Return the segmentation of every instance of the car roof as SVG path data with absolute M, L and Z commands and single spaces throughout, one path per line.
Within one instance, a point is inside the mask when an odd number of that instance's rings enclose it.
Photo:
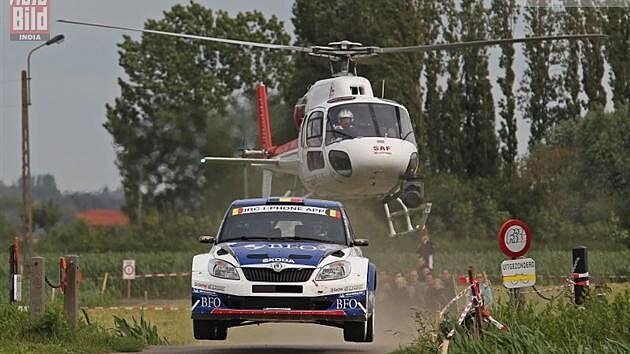
M 288 197 L 271 197 L 269 198 L 263 198 L 245 199 L 237 200 L 233 201 L 231 207 L 242 207 L 247 206 L 268 205 L 281 204 L 286 205 L 302 205 L 315 207 L 328 208 L 343 208 L 343 206 L 340 202 L 327 200 L 313 199 L 296 198 Z

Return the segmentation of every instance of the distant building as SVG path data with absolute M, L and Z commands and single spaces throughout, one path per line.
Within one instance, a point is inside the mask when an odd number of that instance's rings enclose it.
M 81 220 L 92 226 L 104 226 L 108 227 L 119 226 L 126 226 L 130 224 L 129 218 L 126 214 L 119 210 L 111 209 L 90 209 L 77 213 L 76 217 Z

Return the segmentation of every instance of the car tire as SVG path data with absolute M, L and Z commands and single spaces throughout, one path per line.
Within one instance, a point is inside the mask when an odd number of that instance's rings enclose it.
M 366 338 L 366 333 L 367 321 L 361 321 L 359 322 L 345 322 L 343 328 L 344 340 L 350 342 L 364 342 Z
M 369 342 L 369 343 L 373 342 L 374 336 L 374 314 L 373 314 L 367 319 L 366 330 L 365 338 L 364 342 Z
M 225 340 L 227 337 L 227 326 L 219 322 L 206 320 L 193 320 L 193 330 L 194 338 L 200 340 Z

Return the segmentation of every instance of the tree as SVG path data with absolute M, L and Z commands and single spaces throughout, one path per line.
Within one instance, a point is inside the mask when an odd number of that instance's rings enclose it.
M 628 105 L 620 106 L 615 112 L 605 113 L 601 107 L 588 114 L 576 130 L 576 135 L 575 139 L 580 160 L 580 169 L 583 180 L 587 189 L 606 189 L 613 193 L 625 196 L 626 200 L 630 193 L 630 159 L 627 158 L 627 154 L 630 149 L 630 140 L 627 133 L 630 129 L 630 110 Z
M 464 176 L 464 162 L 462 153 L 463 149 L 462 140 L 462 127 L 464 120 L 464 111 L 462 105 L 463 89 L 461 83 L 461 57 L 460 53 L 451 51 L 446 54 L 446 70 L 447 76 L 446 89 L 441 98 L 440 106 L 449 108 L 440 110 L 439 119 L 441 127 L 441 140 L 439 153 L 437 153 L 437 170 L 443 173 L 450 173 L 460 176 Z M 441 1 L 441 12 L 445 19 L 444 30 L 443 28 L 445 42 L 456 42 L 461 40 L 459 30 L 458 14 L 454 0 Z
M 519 102 L 523 113 L 523 117 L 531 123 L 530 131 L 531 135 L 529 143 L 530 147 L 543 139 L 546 133 L 557 121 L 557 111 L 551 108 L 557 97 L 556 88 L 557 84 L 550 75 L 550 65 L 555 63 L 552 56 L 552 45 L 549 41 L 540 43 L 529 43 L 524 46 L 524 52 L 525 60 L 528 65 L 524 73 L 519 92 Z M 555 19 L 551 9 L 544 7 L 528 7 L 525 11 L 524 18 L 528 29 L 531 35 L 552 35 L 554 31 Z
M 582 90 L 580 78 L 581 72 L 581 61 L 582 53 L 580 41 L 570 41 L 564 57 L 562 61 L 563 71 L 563 85 L 564 89 L 565 119 L 575 119 L 581 115 L 581 108 L 584 103 L 580 97 Z M 566 33 L 581 33 L 581 9 L 577 7 L 567 7 L 563 15 L 563 28 Z
M 440 115 L 443 110 L 441 104 L 442 91 L 438 83 L 439 78 L 444 74 L 443 60 L 443 56 L 441 52 L 428 52 L 425 60 L 424 73 L 426 85 L 426 96 L 424 104 L 425 120 L 426 124 L 427 160 L 429 168 L 434 171 L 439 171 L 443 168 L 442 164 L 444 149 L 445 125 Z M 426 8 L 423 12 L 427 19 L 426 24 L 428 28 L 428 36 L 433 41 L 437 40 L 442 30 L 443 25 L 440 14 L 440 8 L 434 1 L 423 2 Z
M 16 231 L 15 225 L 12 225 L 3 213 L 0 212 L 0 242 L 5 245 L 9 242 L 16 236 L 17 236 Z
M 585 109 L 590 109 L 595 105 L 604 106 L 606 103 L 606 93 L 602 83 L 604 76 L 605 66 L 602 40 L 596 39 L 583 42 L 583 48 L 584 54 L 582 57 L 582 64 L 583 72 L 582 81 L 585 92 L 588 98 L 588 102 L 584 106 Z M 604 28 L 602 9 L 594 6 L 588 6 L 582 9 L 583 19 L 583 33 L 602 33 Z
M 604 32 L 607 36 L 605 54 L 611 69 L 610 85 L 612 90 L 615 108 L 630 103 L 630 60 L 628 60 L 628 54 L 630 51 L 630 6 L 624 7 L 610 7 L 606 8 L 606 19 L 604 27 Z
M 517 128 L 517 124 L 515 112 L 515 102 L 514 91 L 515 73 L 513 68 L 515 51 L 512 45 L 501 46 L 501 55 L 499 59 L 499 67 L 505 71 L 505 76 L 497 79 L 503 97 L 499 100 L 500 116 L 501 118 L 499 134 L 502 143 L 501 152 L 501 156 L 503 163 L 503 170 L 507 176 L 512 176 L 516 170 L 516 161 L 518 143 L 516 134 Z M 492 3 L 492 18 L 491 27 L 493 31 L 498 37 L 505 38 L 513 38 L 513 29 L 518 17 L 518 11 L 515 0 L 494 0 Z
M 498 171 L 498 145 L 495 130 L 495 119 L 494 106 L 489 75 L 487 50 L 483 48 L 463 49 L 462 60 L 463 92 L 464 94 L 462 104 L 465 114 L 465 121 L 463 127 L 464 143 L 463 155 L 467 174 L 472 177 L 495 175 Z M 463 0 L 460 17 L 464 41 L 481 40 L 485 39 L 487 35 L 487 11 L 481 2 L 469 0 Z
M 61 197 L 61 193 L 58 188 L 56 184 L 55 177 L 50 174 L 44 174 L 42 175 L 38 175 L 33 178 L 33 184 L 32 188 L 33 198 L 41 200 L 53 199 L 57 200 Z
M 34 224 L 37 228 L 41 228 L 48 233 L 59 221 L 61 218 L 61 212 L 59 208 L 52 200 L 48 200 L 47 202 L 43 203 L 38 203 L 34 205 L 33 212 L 33 218 Z
M 117 156 L 116 163 L 120 171 L 126 199 L 126 210 L 133 217 L 140 203 L 150 208 L 186 210 L 200 206 L 202 201 L 226 196 L 225 192 L 239 185 L 237 178 L 229 178 L 239 169 L 200 167 L 199 158 L 205 154 L 231 156 L 237 147 L 238 126 L 228 114 L 240 95 L 251 97 L 255 83 L 262 81 L 272 90 L 276 90 L 287 74 L 289 58 L 282 52 L 187 40 L 149 34 L 144 34 L 139 42 L 126 35 L 119 45 L 120 63 L 130 80 L 119 79 L 121 94 L 112 105 L 107 105 L 107 120 L 104 126 L 113 137 Z M 284 30 L 282 22 L 273 16 L 268 20 L 259 12 L 238 13 L 234 18 L 224 11 L 213 11 L 194 2 L 187 5 L 175 5 L 159 20 L 148 20 L 144 26 L 149 29 L 280 44 L 288 44 L 290 37 Z

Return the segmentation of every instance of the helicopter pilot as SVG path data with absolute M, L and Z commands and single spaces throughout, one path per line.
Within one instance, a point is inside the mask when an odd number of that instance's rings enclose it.
M 338 117 L 338 124 L 334 126 L 334 129 L 339 132 L 343 135 L 341 139 L 353 138 L 358 136 L 359 131 L 354 124 L 354 115 L 350 109 L 344 109 L 339 112 Z

